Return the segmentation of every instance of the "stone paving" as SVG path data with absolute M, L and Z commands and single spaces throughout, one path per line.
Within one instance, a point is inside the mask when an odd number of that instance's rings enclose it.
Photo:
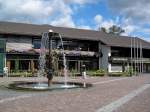
M 49 92 L 51 91 L 43 92 L 27 92 L 10 90 L 3 87 L 0 87 L 0 112 L 95 112 L 102 107 L 111 103 L 128 94 L 132 91 L 136 89 L 137 89 L 143 85 L 150 83 L 150 74 L 148 75 L 144 75 L 136 77 L 129 77 L 125 78 L 115 77 L 90 77 L 85 81 L 88 83 L 92 83 L 93 87 L 91 88 L 85 89 L 67 90 L 59 91 L 55 91 Z M 149 100 L 150 94 L 150 87 L 143 92 L 134 98 L 126 104 L 123 105 L 115 110 L 114 112 L 150 112 L 150 98 Z M 0 85 L 5 85 L 13 81 L 18 81 L 16 80 L 23 81 L 25 80 L 30 81 L 35 80 L 35 78 L 0 78 Z M 84 82 L 82 81 L 84 80 L 79 77 L 78 78 L 68 79 L 75 82 Z M 62 78 L 54 78 L 55 81 L 61 81 L 64 79 Z M 36 79 L 42 81 L 47 79 L 44 78 L 40 79 Z
M 134 98 L 129 102 L 125 104 L 116 110 L 116 112 L 150 112 L 150 88 L 148 88 L 148 89 L 144 91 L 144 92 Z

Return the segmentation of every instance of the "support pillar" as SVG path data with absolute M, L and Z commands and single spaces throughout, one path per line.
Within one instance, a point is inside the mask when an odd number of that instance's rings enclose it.
M 18 72 L 19 70 L 19 60 L 15 60 L 15 72 Z
M 11 61 L 9 60 L 6 61 L 6 65 L 8 68 L 8 72 L 10 72 L 11 65 Z
M 108 63 L 108 72 L 111 72 L 111 63 Z
M 123 62 L 122 65 L 122 72 L 125 72 L 125 62 Z
M 34 73 L 35 69 L 35 65 L 33 60 L 31 60 L 31 72 Z
M 78 61 L 78 71 L 80 71 L 80 65 L 81 61 Z
M 31 71 L 31 61 L 29 61 L 28 64 L 28 71 Z

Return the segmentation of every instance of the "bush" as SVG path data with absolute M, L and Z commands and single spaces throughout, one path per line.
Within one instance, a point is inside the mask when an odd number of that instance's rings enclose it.
M 112 72 L 114 73 L 109 73 L 108 76 L 115 77 L 120 77 L 124 76 L 127 77 L 132 76 L 127 72 Z
M 133 67 L 129 67 L 125 72 L 125 75 L 130 76 L 132 76 L 134 74 Z
M 105 75 L 105 71 L 102 69 L 98 69 L 100 70 L 92 71 L 88 71 L 87 74 L 91 76 L 104 76 Z
M 105 73 L 94 73 L 94 76 L 105 76 Z
M 109 73 L 108 76 L 117 77 L 123 76 L 123 73 L 121 72 L 112 72 L 114 73 Z
M 100 69 L 95 72 L 97 73 L 105 73 L 105 70 L 104 69 Z
M 9 74 L 9 77 L 32 77 L 34 75 L 30 72 L 27 72 L 23 71 L 25 72 L 19 71 L 17 72 L 13 72 Z

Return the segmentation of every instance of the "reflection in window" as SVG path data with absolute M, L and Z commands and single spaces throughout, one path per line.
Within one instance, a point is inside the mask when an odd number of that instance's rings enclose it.
M 40 49 L 41 45 L 41 39 L 34 39 L 33 42 L 33 48 L 36 49 Z M 52 40 L 52 48 L 55 49 L 56 47 L 56 40 Z M 47 44 L 48 44 L 48 43 L 47 42 Z
M 39 39 L 34 39 L 33 41 L 33 45 L 34 49 L 40 49 L 41 45 L 41 40 Z

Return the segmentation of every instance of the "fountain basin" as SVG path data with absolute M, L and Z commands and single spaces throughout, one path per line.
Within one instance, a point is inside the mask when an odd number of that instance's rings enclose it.
M 17 81 L 15 82 L 14 82 L 8 85 L 8 88 L 17 90 L 21 90 L 36 91 L 46 91 L 51 90 L 49 91 L 56 90 L 60 90 L 73 89 L 84 88 L 88 88 L 92 86 L 92 84 L 85 83 L 71 82 L 67 82 L 67 84 L 64 84 L 64 82 L 53 82 L 51 86 L 48 86 L 47 82 L 29 82 L 21 81 Z

